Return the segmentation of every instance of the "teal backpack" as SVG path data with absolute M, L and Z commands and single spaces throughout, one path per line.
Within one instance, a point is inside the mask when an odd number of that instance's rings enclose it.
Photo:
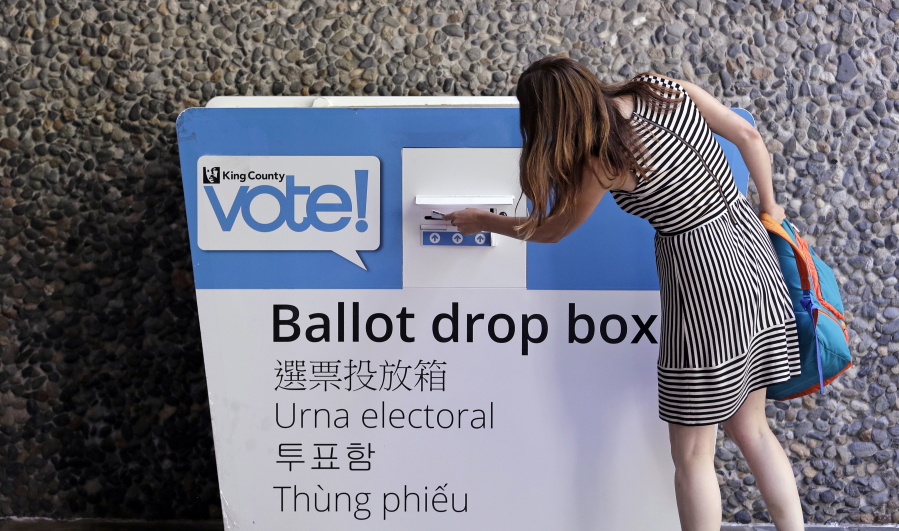
M 786 381 L 767 387 L 766 398 L 778 400 L 786 400 L 809 394 L 821 390 L 852 365 L 848 331 L 843 320 L 843 307 L 838 286 L 832 269 L 822 261 L 788 221 L 778 224 L 767 213 L 761 213 L 761 221 L 768 232 L 777 255 L 791 298 L 796 319 L 801 361 L 801 374 Z

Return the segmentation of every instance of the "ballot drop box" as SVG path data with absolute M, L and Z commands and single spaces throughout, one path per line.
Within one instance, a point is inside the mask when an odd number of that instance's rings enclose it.
M 608 194 L 585 224 L 558 244 L 527 243 L 490 233 L 462 235 L 442 215 L 463 208 L 479 208 L 507 216 L 525 216 L 529 205 L 517 182 L 521 144 L 515 98 L 215 98 L 208 107 L 185 110 L 176 124 L 223 515 L 227 530 L 541 530 L 679 529 L 666 425 L 658 416 L 656 368 L 661 316 L 651 226 L 621 211 Z M 745 191 L 747 173 L 736 149 L 722 140 L 740 187 Z

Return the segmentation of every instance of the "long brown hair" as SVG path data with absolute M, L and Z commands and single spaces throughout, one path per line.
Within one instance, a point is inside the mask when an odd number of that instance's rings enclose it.
M 674 108 L 684 98 L 677 91 L 636 79 L 613 84 L 602 83 L 582 64 L 566 57 L 550 56 L 532 63 L 519 78 L 516 93 L 520 108 L 520 126 L 523 144 L 520 161 L 520 182 L 523 193 L 532 201 L 532 209 L 526 222 L 516 228 L 528 238 L 549 218 L 568 213 L 576 203 L 582 184 L 582 175 L 593 157 L 597 157 L 601 174 L 610 177 L 602 185 L 608 189 L 622 181 L 632 168 L 645 177 L 646 170 L 639 161 L 644 149 L 636 133 L 614 104 L 612 98 L 627 95 L 638 97 L 652 108 L 666 111 Z

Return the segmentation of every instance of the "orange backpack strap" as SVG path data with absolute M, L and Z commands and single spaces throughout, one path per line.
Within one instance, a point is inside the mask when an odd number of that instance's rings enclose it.
M 812 282 L 817 297 L 820 304 L 834 315 L 838 319 L 842 320 L 844 317 L 842 313 L 838 311 L 835 307 L 825 300 L 821 288 L 817 272 L 814 268 L 811 268 L 810 273 L 812 277 Z M 807 242 L 797 235 L 798 245 L 805 250 L 805 255 L 811 257 L 811 251 Z M 847 343 L 848 341 L 848 331 L 847 333 Z
M 800 247 L 789 235 L 785 229 L 772 218 L 769 214 L 762 212 L 759 216 L 764 227 L 767 231 L 780 237 L 789 243 L 794 253 L 794 257 L 796 262 L 801 284 L 802 290 L 811 290 L 811 285 L 807 251 Z

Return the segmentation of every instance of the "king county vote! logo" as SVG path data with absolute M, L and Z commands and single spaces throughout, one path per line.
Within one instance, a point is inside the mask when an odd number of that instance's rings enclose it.
M 197 195 L 198 245 L 204 251 L 244 250 L 303 251 L 330 250 L 365 269 L 358 255 L 359 250 L 376 250 L 380 245 L 380 161 L 374 156 L 340 157 L 265 157 L 203 156 L 198 162 L 198 191 Z

